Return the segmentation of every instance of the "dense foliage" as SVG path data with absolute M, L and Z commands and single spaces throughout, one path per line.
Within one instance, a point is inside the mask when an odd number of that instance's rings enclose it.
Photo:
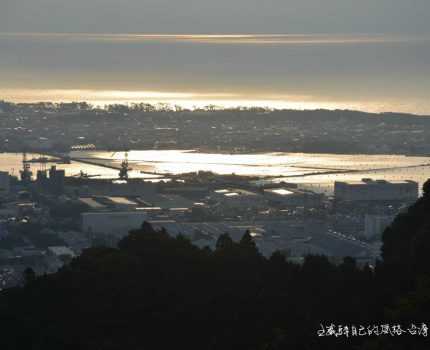
M 343 263 L 336 267 L 324 256 L 308 256 L 302 266 L 287 262 L 282 254 L 276 252 L 269 260 L 260 255 L 249 233 L 245 234 L 240 242 L 235 244 L 227 234 L 220 236 L 215 251 L 197 248 L 181 235 L 173 239 L 164 230 L 156 231 L 145 222 L 139 230 L 133 231 L 119 243 L 118 248 L 91 248 L 55 274 L 35 278 L 30 271 L 26 272 L 28 282 L 25 287 L 7 290 L 0 297 L 0 349 L 175 349 L 429 349 L 428 338 L 406 335 L 399 337 L 317 337 L 320 324 L 352 325 L 428 323 L 430 312 L 430 266 L 429 262 L 430 234 L 430 182 L 424 187 L 424 196 L 406 212 L 398 216 L 384 234 L 383 261 L 374 268 L 358 268 L 353 258 L 345 258 Z

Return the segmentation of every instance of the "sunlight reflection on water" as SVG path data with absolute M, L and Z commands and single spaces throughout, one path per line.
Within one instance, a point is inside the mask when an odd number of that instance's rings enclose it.
M 279 153 L 239 154 L 204 153 L 189 150 L 153 150 L 139 151 L 133 150 L 128 153 L 129 164 L 132 170 L 129 177 L 150 179 L 163 178 L 170 174 L 174 175 L 200 171 L 209 171 L 220 174 L 232 174 L 265 178 L 270 178 L 270 181 L 309 184 L 318 184 L 330 187 L 336 181 L 357 181 L 363 178 L 369 178 L 391 180 L 413 180 L 418 182 L 422 185 L 430 176 L 430 157 L 414 157 L 398 155 L 348 155 L 326 154 Z M 67 176 L 78 176 L 81 170 L 88 175 L 95 175 L 99 178 L 113 179 L 118 177 L 118 170 L 104 167 L 76 162 L 70 164 L 57 164 L 58 168 L 65 169 Z M 125 156 L 124 152 L 90 151 L 73 151 L 70 156 L 118 168 Z M 2 153 L 0 160 L 0 170 L 7 171 L 17 176 L 22 166 L 22 154 Z M 34 174 L 41 167 L 36 163 L 32 163 L 32 170 Z M 38 155 L 29 155 L 29 158 L 34 158 Z

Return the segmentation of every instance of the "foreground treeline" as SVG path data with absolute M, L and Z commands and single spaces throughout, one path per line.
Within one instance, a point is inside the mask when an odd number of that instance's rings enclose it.
M 317 337 L 321 325 L 402 325 L 430 323 L 430 183 L 427 183 L 423 197 L 405 213 L 401 214 L 384 234 L 383 261 L 373 268 L 357 268 L 354 259 L 346 258 L 342 264 L 335 266 L 322 256 L 308 256 L 302 266 L 287 262 L 281 253 L 276 253 L 269 259 L 261 257 L 247 232 L 239 243 L 233 242 L 227 234 L 220 237 L 215 251 L 197 248 L 183 237 L 172 238 L 164 231 L 156 231 L 147 223 L 120 242 L 117 248 L 91 248 L 55 274 L 36 278 L 29 274 L 26 287 L 7 290 L 0 297 L 0 349 L 131 349 L 403 349 L 428 349 L 430 343 L 427 337 L 406 334 L 399 336 L 336 336 Z

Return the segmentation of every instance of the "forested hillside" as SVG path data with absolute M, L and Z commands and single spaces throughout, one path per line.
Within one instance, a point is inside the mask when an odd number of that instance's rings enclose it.
M 400 214 L 384 234 L 383 260 L 374 268 L 358 268 L 353 258 L 345 258 L 342 264 L 335 266 L 324 256 L 308 256 L 302 266 L 287 262 L 283 254 L 275 253 L 269 260 L 260 255 L 249 233 L 245 233 L 240 243 L 234 243 L 227 234 L 220 236 L 215 251 L 197 248 L 183 237 L 171 238 L 166 231 L 156 231 L 145 222 L 139 230 L 133 231 L 119 243 L 118 248 L 91 248 L 55 274 L 35 278 L 28 272 L 25 287 L 6 290 L 0 296 L 0 349 L 129 349 L 236 349 L 429 349 L 429 340 L 422 335 L 382 336 L 317 336 L 322 325 L 404 325 L 428 323 L 430 311 L 430 183 L 426 183 L 423 196 L 407 212 Z

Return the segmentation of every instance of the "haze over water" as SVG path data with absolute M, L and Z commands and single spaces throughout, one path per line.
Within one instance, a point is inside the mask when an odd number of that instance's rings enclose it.
M 382 111 L 403 112 L 430 115 L 430 36 L 405 35 L 214 35 L 60 34 L 9 34 L 0 34 L 0 99 L 18 102 L 52 101 L 57 102 L 84 101 L 97 105 L 116 103 L 167 103 L 188 108 L 216 105 L 221 107 L 244 106 L 303 109 L 353 109 L 378 112 Z

